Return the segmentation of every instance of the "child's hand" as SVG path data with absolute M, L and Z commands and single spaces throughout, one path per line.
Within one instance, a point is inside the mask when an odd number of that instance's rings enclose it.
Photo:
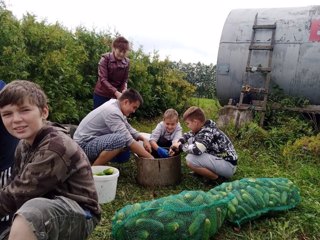
M 179 153 L 179 148 L 174 145 L 172 145 L 169 150 L 169 155 L 172 156 L 173 156 Z
M 152 150 L 152 148 L 148 140 L 144 139 L 143 144 L 144 147 L 146 151 L 148 151 L 150 154 Z
M 169 153 L 168 150 L 164 149 L 166 148 L 158 147 L 157 151 L 158 155 L 162 158 L 165 158 L 169 157 Z
M 175 155 L 175 151 L 171 148 L 169 150 L 169 156 L 174 156 Z

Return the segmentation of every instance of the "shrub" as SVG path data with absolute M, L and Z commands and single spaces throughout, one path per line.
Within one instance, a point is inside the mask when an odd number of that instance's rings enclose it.
M 291 159 L 298 159 L 302 160 L 315 159 L 319 159 L 320 153 L 320 134 L 318 134 L 314 136 L 305 136 L 298 139 L 293 142 L 289 141 L 284 148 L 282 153 L 286 158 Z

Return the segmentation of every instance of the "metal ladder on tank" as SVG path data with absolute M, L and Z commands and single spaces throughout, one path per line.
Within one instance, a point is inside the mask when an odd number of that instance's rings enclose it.
M 257 111 L 261 111 L 260 118 L 260 126 L 263 126 L 264 121 L 265 117 L 268 97 L 270 81 L 271 79 L 271 68 L 274 45 L 275 38 L 276 24 L 264 25 L 257 25 L 258 18 L 258 14 L 256 14 L 253 27 L 252 28 L 251 42 L 249 46 L 249 50 L 246 67 L 245 71 L 246 71 L 245 77 L 241 91 L 238 106 L 239 109 L 245 109 L 252 108 Z M 268 62 L 267 66 L 251 66 L 251 60 L 253 51 L 268 51 Z M 270 44 L 260 45 L 256 40 L 256 35 L 257 31 L 265 31 L 271 31 L 271 37 Z M 250 74 L 254 74 L 256 72 L 260 72 L 263 77 L 263 86 L 258 88 L 252 86 L 248 84 Z M 261 97 L 259 98 L 263 100 L 252 100 L 252 103 L 248 105 L 243 103 L 244 98 L 246 94 L 250 94 L 252 93 L 256 94 L 256 98 Z

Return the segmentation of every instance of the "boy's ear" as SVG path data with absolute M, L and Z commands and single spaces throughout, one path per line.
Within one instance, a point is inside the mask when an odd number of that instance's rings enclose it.
M 129 102 L 129 100 L 127 99 L 123 99 L 125 100 L 120 101 L 120 108 L 123 113 L 123 108 L 126 107 Z
M 48 106 L 47 106 L 43 108 L 42 111 L 42 119 L 45 120 L 48 118 L 49 114 L 49 110 Z
M 122 101 L 126 104 L 124 105 L 127 105 L 131 103 L 129 99 L 125 99 Z

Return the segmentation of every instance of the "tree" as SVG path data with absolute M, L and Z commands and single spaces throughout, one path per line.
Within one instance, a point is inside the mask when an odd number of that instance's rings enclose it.
M 97 80 L 97 74 L 98 64 L 101 54 L 111 50 L 111 43 L 114 38 L 110 33 L 89 31 L 81 27 L 77 28 L 75 32 L 71 32 L 58 23 L 49 24 L 45 21 L 38 22 L 34 15 L 27 14 L 19 21 L 14 17 L 11 12 L 0 6 L 0 78 L 8 82 L 17 79 L 24 79 L 38 83 L 45 91 L 49 99 L 50 114 L 49 120 L 63 123 L 79 123 L 84 116 L 93 109 L 92 98 L 94 86 Z M 184 79 L 184 74 L 176 68 L 172 68 L 169 59 L 160 62 L 157 52 L 152 55 L 144 54 L 141 48 L 136 51 L 131 51 L 130 57 L 131 67 L 129 75 L 130 80 L 128 86 L 137 89 L 142 95 L 145 102 L 136 116 L 146 118 L 156 117 L 168 108 L 175 108 L 179 111 L 183 111 L 185 106 L 195 91 L 195 87 Z
M 210 98 L 214 98 L 216 95 L 216 66 L 212 64 L 208 65 L 202 64 L 200 62 L 196 63 L 191 63 L 185 64 L 180 61 L 178 62 L 172 62 L 173 67 L 178 69 L 184 73 L 185 73 L 185 79 L 196 87 L 195 95 L 198 97 Z

